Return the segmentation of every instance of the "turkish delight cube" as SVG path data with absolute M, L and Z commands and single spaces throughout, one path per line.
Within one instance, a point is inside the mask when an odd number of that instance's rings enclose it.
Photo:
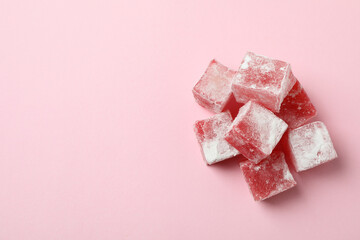
M 232 82 L 232 79 L 236 73 L 236 71 L 230 69 L 220 63 L 214 59 L 210 63 L 207 69 L 201 78 L 194 87 L 192 92 L 197 103 L 203 107 L 207 109 L 216 113 L 221 113 L 229 100 L 232 94 L 231 86 Z
M 240 163 L 240 167 L 243 174 L 251 192 L 255 201 L 263 200 L 282 192 L 295 186 L 296 182 L 290 172 L 285 160 L 285 156 L 283 152 L 279 151 L 274 151 L 273 153 L 258 164 L 256 164 L 250 161 L 247 161 Z
M 287 128 L 287 124 L 275 115 L 269 110 L 256 103 L 250 101 L 241 107 L 237 116 L 233 122 L 225 136 L 225 140 L 229 142 L 233 146 L 244 156 L 252 162 L 257 163 L 266 157 L 269 156 L 283 135 Z
M 239 69 L 237 74 L 233 77 L 232 89 L 236 100 L 241 103 L 245 103 L 250 100 L 258 103 L 275 112 L 279 112 L 281 104 L 297 80 L 292 73 L 290 64 L 279 60 L 276 60 L 249 52 L 245 56 Z
M 317 166 L 324 163 L 337 158 L 337 154 L 335 150 L 331 139 L 328 131 L 326 127 L 323 122 L 318 121 L 307 124 L 295 129 L 290 130 L 288 134 L 288 142 L 289 146 L 288 148 L 290 152 L 290 157 L 297 172 L 303 171 Z
M 232 122 L 232 117 L 229 111 L 217 114 L 207 119 L 203 120 L 196 121 L 194 128 L 195 133 L 198 141 L 202 149 L 203 157 L 207 164 L 210 165 L 215 163 L 235 156 L 240 153 L 226 141 L 225 142 L 224 136 L 230 126 Z
M 289 128 L 296 128 L 302 125 L 310 119 L 316 116 L 317 112 L 314 106 L 311 102 L 307 94 L 304 89 L 301 85 L 298 79 L 295 84 L 283 101 L 279 113 L 274 113 L 288 124 Z

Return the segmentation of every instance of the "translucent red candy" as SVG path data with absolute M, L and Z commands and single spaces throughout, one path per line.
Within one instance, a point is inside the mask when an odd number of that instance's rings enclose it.
M 263 200 L 282 192 L 295 186 L 296 182 L 291 174 L 287 165 L 285 159 L 284 153 L 280 151 L 274 151 L 273 153 L 258 164 L 254 164 L 252 161 L 247 161 L 240 163 L 240 167 L 243 174 L 251 192 L 255 201 Z
M 298 79 L 295 84 L 283 101 L 281 107 L 280 112 L 275 114 L 286 122 L 289 126 L 289 128 L 294 128 L 298 127 L 302 125 L 310 119 L 316 116 L 317 112 L 314 106 L 311 102 L 307 94 L 304 89 L 301 85 Z
M 214 60 L 211 61 L 206 71 L 193 89 L 194 98 L 201 106 L 218 114 L 207 119 L 196 122 L 194 126 L 195 133 L 202 150 L 203 157 L 208 165 L 242 154 L 245 161 L 241 162 L 240 167 L 254 199 L 257 201 L 266 199 L 293 187 L 296 183 L 285 160 L 285 156 L 291 160 L 297 172 L 309 169 L 337 158 L 337 154 L 335 150 L 326 126 L 320 121 L 303 125 L 318 113 L 299 81 L 294 76 L 289 63 L 248 52 L 245 56 L 238 71 L 231 70 Z M 233 121 L 229 110 L 238 110 L 238 114 Z M 227 111 L 222 113 L 226 107 Z
M 336 158 L 337 158 L 337 154 L 335 150 L 329 134 L 327 129 L 323 122 L 318 121 L 307 124 L 295 129 L 289 131 L 288 137 L 288 141 L 291 159 L 295 168 L 297 172 L 306 170 L 327 162 Z
M 232 70 L 221 64 L 215 60 L 212 60 L 209 65 L 207 69 L 201 78 L 193 88 L 193 94 L 195 99 L 198 104 L 207 109 L 214 112 L 218 113 L 222 111 L 226 105 L 230 98 L 232 93 L 231 86 L 232 80 L 237 71 Z
M 245 56 L 239 69 L 233 80 L 232 86 L 232 90 L 237 101 L 243 103 L 250 101 L 258 102 L 263 106 L 275 112 L 279 112 L 282 102 L 293 86 L 295 84 L 296 80 L 291 70 L 290 64 L 279 60 L 275 60 L 249 52 Z
M 282 120 L 276 116 L 269 110 L 256 103 L 250 101 L 240 108 L 238 115 L 237 115 L 225 137 L 226 141 L 236 148 L 239 152 L 252 162 L 257 163 L 266 157 L 269 156 L 283 135 L 287 128 L 287 124 Z
M 239 152 L 225 141 L 224 136 L 230 126 L 232 122 L 232 118 L 229 112 L 224 112 L 215 115 L 209 118 L 204 120 L 196 121 L 194 128 L 195 133 L 198 141 L 202 149 L 203 156 L 205 161 L 210 165 L 215 163 L 235 156 L 239 154 Z

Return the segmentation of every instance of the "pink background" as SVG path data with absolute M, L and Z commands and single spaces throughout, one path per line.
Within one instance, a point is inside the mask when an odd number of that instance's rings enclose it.
M 108 0 L 44 1 L 0 0 L 0 240 L 30 240 L 155 239 L 160 240 L 215 239 L 360 239 L 360 147 L 359 80 L 360 58 L 360 1 L 352 1 L 218 1 L 170 0 L 136 1 Z M 247 50 L 290 62 L 296 75 L 304 86 L 319 112 L 318 118 L 327 124 L 340 158 L 333 162 L 295 176 L 299 186 L 264 202 L 253 202 L 235 159 L 208 167 L 204 163 L 192 129 L 193 121 L 212 115 L 195 103 L 190 91 L 213 57 L 236 70 Z

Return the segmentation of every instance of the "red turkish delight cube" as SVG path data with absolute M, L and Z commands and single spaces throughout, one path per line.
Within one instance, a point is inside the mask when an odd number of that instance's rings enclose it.
M 307 94 L 304 89 L 301 85 L 299 81 L 297 80 L 294 86 L 290 91 L 288 95 L 284 99 L 280 109 L 280 113 L 274 113 L 288 124 L 289 128 L 296 128 L 302 125 L 310 119 L 316 116 L 317 112 L 314 106 L 311 102 Z
M 250 101 L 241 107 L 237 116 L 233 122 L 225 136 L 225 140 L 229 142 L 233 146 L 243 155 L 252 162 L 257 163 L 266 157 L 269 156 L 283 135 L 287 128 L 287 124 L 275 115 L 269 110 L 256 103 Z
M 236 73 L 236 71 L 230 69 L 218 62 L 214 58 L 210 63 L 207 69 L 201 78 L 193 88 L 193 94 L 195 99 L 198 104 L 207 109 L 216 113 L 222 112 L 230 98 L 232 93 L 231 86 L 233 77 Z
M 251 192 L 255 201 L 263 200 L 282 192 L 295 186 L 296 182 L 291 174 L 287 165 L 285 159 L 284 153 L 280 151 L 274 151 L 273 153 L 258 164 L 256 164 L 250 161 L 247 161 L 240 163 L 240 167 L 243 174 Z
M 279 60 L 270 59 L 270 58 L 258 55 L 251 52 L 248 52 L 245 56 L 239 69 L 233 80 L 232 89 L 236 100 L 241 103 L 245 103 L 251 100 L 258 103 L 275 112 L 279 112 L 282 102 L 295 83 L 297 81 L 292 73 L 290 64 Z
M 198 141 L 202 149 L 204 159 L 208 165 L 233 157 L 240 153 L 226 141 L 225 142 L 224 136 L 230 126 L 232 122 L 231 114 L 227 111 L 222 113 L 217 114 L 209 118 L 204 120 L 196 121 L 194 128 L 195 133 Z
M 337 158 L 337 154 L 335 150 L 331 139 L 328 131 L 324 123 L 318 121 L 307 124 L 295 129 L 289 131 L 288 136 L 288 142 L 289 146 L 288 148 L 290 152 L 290 157 L 297 172 L 303 171 L 317 166 Z

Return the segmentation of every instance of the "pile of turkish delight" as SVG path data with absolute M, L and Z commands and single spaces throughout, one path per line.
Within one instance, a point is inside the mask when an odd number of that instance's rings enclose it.
M 316 110 L 304 89 L 293 73 L 289 63 L 248 52 L 245 56 L 238 71 L 231 70 L 215 60 L 211 61 L 205 72 L 192 90 L 197 104 L 217 114 L 207 119 L 196 121 L 194 129 L 198 141 L 200 145 L 205 162 L 209 165 L 241 155 L 240 167 L 255 201 L 263 200 L 294 187 L 296 183 L 289 169 L 287 162 L 294 167 L 296 172 L 307 170 L 337 158 L 337 154 L 335 150 L 328 131 L 323 122 L 318 121 L 304 124 L 316 115 Z M 226 110 L 230 100 L 234 96 L 240 107 L 234 120 L 229 110 Z

